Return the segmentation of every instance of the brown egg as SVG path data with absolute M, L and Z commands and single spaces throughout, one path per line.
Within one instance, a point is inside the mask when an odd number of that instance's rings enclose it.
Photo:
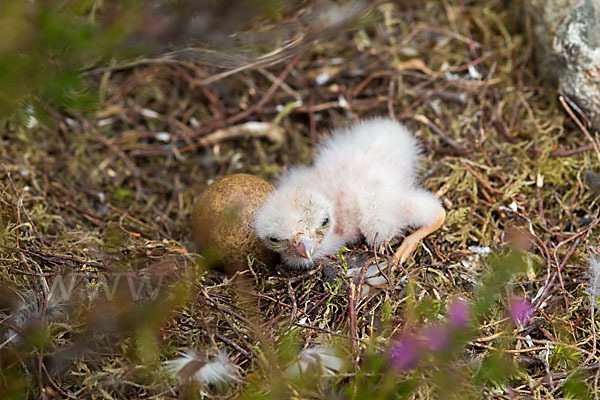
M 192 226 L 196 243 L 207 254 L 216 255 L 219 264 L 229 273 L 246 269 L 248 255 L 268 265 L 276 261 L 276 254 L 265 248 L 261 241 L 256 237 L 252 224 L 256 213 L 266 198 L 274 189 L 272 184 L 260 178 L 247 174 L 234 174 L 218 179 L 206 188 L 199 196 L 194 207 L 192 217 Z

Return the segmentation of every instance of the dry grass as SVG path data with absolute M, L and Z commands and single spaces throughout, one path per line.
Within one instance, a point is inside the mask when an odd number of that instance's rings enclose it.
M 220 394 L 225 397 L 234 393 L 250 398 L 299 396 L 345 398 L 349 386 L 352 398 L 361 398 L 355 367 L 368 374 L 367 347 L 382 351 L 408 326 L 440 319 L 455 296 L 476 300 L 481 275 L 490 269 L 485 257 L 473 253 L 473 245 L 499 251 L 513 245 L 521 252 L 527 268 L 503 287 L 488 313 L 482 316 L 450 375 L 460 380 L 457 398 L 558 398 L 568 395 L 576 372 L 589 388 L 597 393 L 599 376 L 596 339 L 586 289 L 587 259 L 597 243 L 598 197 L 583 184 L 584 171 L 598 163 L 591 144 L 567 111 L 571 105 L 550 87 L 542 86 L 533 74 L 531 39 L 521 23 L 523 17 L 516 2 L 491 0 L 484 2 L 438 1 L 378 5 L 352 28 L 330 40 L 311 45 L 282 64 L 239 72 L 205 85 L 198 85 L 220 71 L 202 65 L 160 63 L 104 73 L 96 83 L 104 99 L 98 113 L 86 115 L 55 114 L 55 126 L 7 127 L 2 135 L 0 199 L 2 310 L 14 314 L 16 294 L 34 290 L 27 302 L 40 302 L 39 316 L 48 324 L 30 324 L 14 342 L 0 349 L 1 385 L 15 389 L 21 384 L 30 397 L 107 398 L 171 398 L 195 395 L 192 390 L 181 389 L 164 373 L 160 362 L 175 357 L 176 350 L 223 348 L 244 371 L 247 383 Z M 273 180 L 287 165 L 310 160 L 311 149 L 328 130 L 352 119 L 389 114 L 411 127 L 425 148 L 424 186 L 438 194 L 449 212 L 443 229 L 424 241 L 411 262 L 395 273 L 389 287 L 368 298 L 353 301 L 344 287 L 334 287 L 322 268 L 304 273 L 257 265 L 231 279 L 211 270 L 191 246 L 189 219 L 195 195 L 213 178 L 244 171 Z M 294 350 L 315 343 L 335 343 L 345 349 L 351 369 L 332 384 L 303 388 L 274 381 L 280 360 L 289 360 Z M 206 140 L 212 132 L 248 121 L 274 122 L 286 130 L 284 143 L 242 135 L 226 140 Z M 77 302 L 49 308 L 45 286 L 71 271 L 77 272 Z M 499 349 L 519 366 L 501 382 L 482 378 L 482 361 Z M 512 296 L 527 296 L 538 308 L 526 326 L 517 328 L 507 322 L 505 307 Z M 430 368 L 400 375 L 419 384 L 410 391 L 415 399 L 436 397 L 443 386 Z M 115 277 L 130 272 L 161 289 L 155 301 L 149 289 L 135 302 L 131 298 L 126 277 L 116 286 Z M 354 251 L 372 258 L 393 254 L 391 248 L 378 255 L 358 244 Z M 113 301 L 95 301 L 104 291 L 115 288 Z M 376 381 L 380 390 L 386 381 Z

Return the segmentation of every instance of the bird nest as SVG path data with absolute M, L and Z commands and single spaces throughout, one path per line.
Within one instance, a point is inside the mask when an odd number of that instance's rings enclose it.
M 250 398 L 402 397 L 433 398 L 450 393 L 459 398 L 553 398 L 590 395 L 597 390 L 599 376 L 594 305 L 599 289 L 589 288 L 589 260 L 597 243 L 598 195 L 584 183 L 586 171 L 598 163 L 596 145 L 574 103 L 534 77 L 532 33 L 517 4 L 490 0 L 479 2 L 401 2 L 372 5 L 367 14 L 316 41 L 310 40 L 276 60 L 227 71 L 206 64 L 168 59 L 99 71 L 88 76 L 103 97 L 97 113 L 53 114 L 53 125 L 30 121 L 27 127 L 8 124 L 3 135 L 0 202 L 2 310 L 0 360 L 2 392 L 49 398 L 172 398 L 202 395 Z M 398 242 L 373 250 L 362 242 L 313 269 L 300 271 L 249 261 L 249 268 L 231 277 L 211 268 L 210 260 L 194 251 L 189 223 L 195 196 L 215 178 L 244 171 L 272 181 L 290 165 L 309 162 L 315 144 L 333 128 L 357 119 L 376 115 L 394 117 L 414 131 L 424 150 L 423 186 L 438 195 L 447 210 L 446 224 L 422 243 L 410 261 L 395 269 L 382 268 L 386 285 L 362 295 L 367 273 L 349 282 L 340 271 L 389 261 Z M 317 346 L 333 349 L 346 366 L 296 380 L 289 372 L 300 351 Z M 450 350 L 440 351 L 419 345 L 415 356 L 406 351 L 412 341 L 419 343 L 432 326 L 452 335 Z M 221 361 L 222 384 L 207 380 L 207 365 L 217 367 Z M 457 304 L 469 306 L 464 323 L 454 324 Z M 193 364 L 164 364 L 186 354 Z M 262 131 L 247 130 L 247 122 L 264 122 Z M 326 359 L 314 352 L 304 354 L 304 361 Z

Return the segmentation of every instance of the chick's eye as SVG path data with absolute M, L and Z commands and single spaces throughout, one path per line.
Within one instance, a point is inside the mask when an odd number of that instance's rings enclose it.
M 273 244 L 277 244 L 281 241 L 280 240 L 276 238 L 271 236 L 272 237 L 268 237 L 268 241 Z
M 329 217 L 327 217 L 322 221 L 322 225 L 320 226 L 325 227 L 329 224 L 330 220 Z

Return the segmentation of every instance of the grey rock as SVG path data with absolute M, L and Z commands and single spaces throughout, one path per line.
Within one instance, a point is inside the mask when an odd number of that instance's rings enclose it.
M 535 44 L 535 54 L 538 74 L 544 79 L 557 84 L 559 89 L 576 102 L 584 110 L 596 129 L 600 129 L 600 0 L 524 0 L 526 12 L 531 18 Z

